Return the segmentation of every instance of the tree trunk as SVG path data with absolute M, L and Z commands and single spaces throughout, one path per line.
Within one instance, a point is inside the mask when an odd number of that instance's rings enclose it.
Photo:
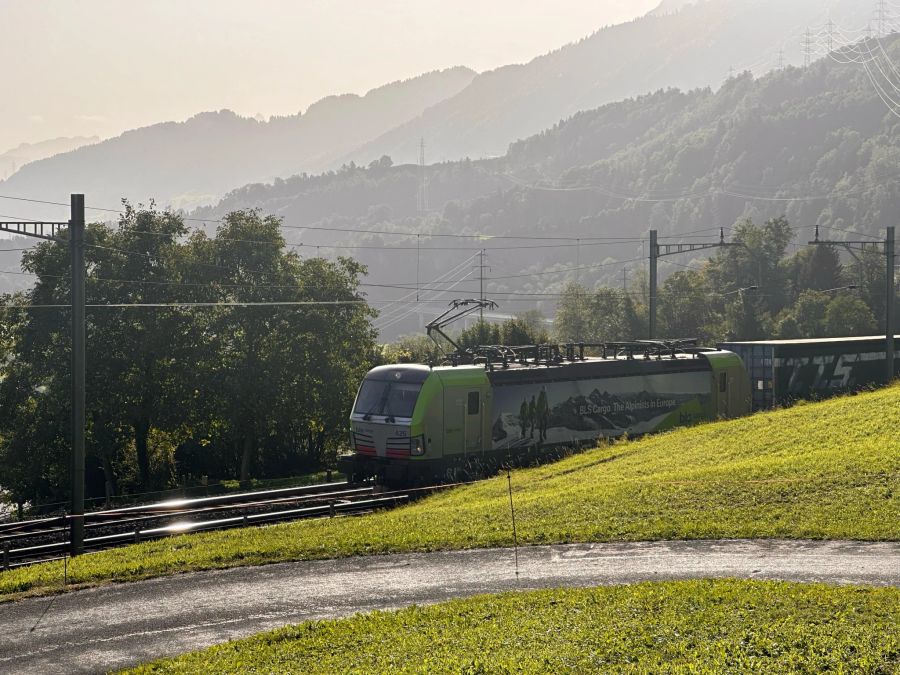
M 118 490 L 116 477 L 109 457 L 103 457 L 103 468 L 105 480 L 106 502 L 108 507 L 112 498 L 117 495 Z
M 240 473 L 240 481 L 242 486 L 246 486 L 249 482 L 254 443 L 254 438 L 252 433 L 249 429 L 245 434 L 244 438 L 242 455 Z
M 133 426 L 134 430 L 138 467 L 141 486 L 142 490 L 149 490 L 150 486 L 150 471 L 149 462 L 148 439 L 150 428 L 149 420 L 142 419 L 135 422 Z

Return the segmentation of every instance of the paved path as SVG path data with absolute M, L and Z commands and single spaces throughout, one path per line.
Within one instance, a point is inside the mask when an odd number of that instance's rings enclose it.
M 101 672 L 195 649 L 307 619 L 347 616 L 356 612 L 438 602 L 449 598 L 514 589 L 611 584 L 653 580 L 724 577 L 900 586 L 900 544 L 886 543 L 755 541 L 707 541 L 553 546 L 519 549 L 519 581 L 515 576 L 512 549 L 381 556 L 330 561 L 293 563 L 189 574 L 134 583 L 99 587 L 50 598 L 0 604 L 0 673 Z

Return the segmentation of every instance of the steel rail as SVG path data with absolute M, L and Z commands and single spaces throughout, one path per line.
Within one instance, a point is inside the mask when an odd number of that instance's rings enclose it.
M 342 487 L 350 487 L 349 483 L 345 481 L 277 489 L 226 494 L 207 497 L 176 499 L 153 503 L 93 511 L 86 513 L 84 517 L 86 522 L 125 513 L 154 512 L 152 513 L 180 510 L 185 511 L 191 505 L 207 503 L 212 504 L 223 504 L 242 501 L 248 498 L 258 499 L 291 493 L 297 495 L 315 495 Z M 67 521 L 66 514 L 53 517 L 0 524 L 0 538 L 5 532 L 24 531 L 34 531 L 30 529 L 42 525 L 64 525 Z M 373 489 L 369 488 L 352 488 L 353 489 Z
M 409 500 L 409 494 L 394 494 L 389 496 L 353 501 L 332 501 L 327 504 L 269 512 L 241 515 L 213 520 L 180 522 L 158 527 L 86 538 L 84 544 L 86 549 L 100 550 L 111 547 L 207 530 L 228 529 L 280 521 L 353 514 L 396 505 Z M 62 559 L 58 554 L 67 552 L 69 545 L 67 541 L 8 550 L 8 568 L 48 561 L 52 559 Z
M 243 510 L 294 503 L 327 502 L 298 508 L 240 514 L 223 518 L 174 522 L 143 530 L 138 528 L 85 538 L 85 553 L 94 553 L 113 547 L 188 533 L 257 525 L 284 520 L 323 518 L 363 513 L 408 502 L 414 494 L 419 496 L 454 487 L 471 484 L 467 482 L 427 486 L 400 491 L 376 492 L 375 485 L 328 492 L 329 488 L 347 486 L 346 482 L 296 487 L 185 500 L 178 500 L 89 513 L 84 516 L 97 521 L 85 524 L 86 529 L 109 528 L 139 524 L 162 519 Z M 10 543 L 16 540 L 68 533 L 68 527 L 50 529 L 19 532 L 0 536 L 3 559 L 0 569 L 11 569 L 27 565 L 65 559 L 69 548 L 69 541 L 52 542 L 12 549 Z M 68 515 L 22 523 L 43 524 L 54 522 L 68 522 Z M 102 517 L 126 514 L 125 518 L 106 521 Z M 260 500 L 259 496 L 282 495 L 288 492 L 296 494 Z M 176 508 L 198 503 L 206 505 L 193 509 Z M 239 501 L 249 497 L 258 498 L 251 501 Z M 153 511 L 164 505 L 172 508 Z
M 346 481 L 275 489 L 269 490 L 234 493 L 205 497 L 168 500 L 149 504 L 102 510 L 94 513 L 112 514 L 157 509 L 174 509 L 190 504 L 199 504 L 213 502 L 222 503 L 250 498 L 255 499 L 289 493 L 298 494 L 315 494 L 321 491 L 333 490 L 341 487 L 350 488 L 350 484 Z
M 86 522 L 85 528 L 118 527 L 131 524 L 175 517 L 267 506 L 295 502 L 311 502 L 360 496 L 373 493 L 372 487 L 329 492 L 304 494 L 267 500 L 204 506 L 194 509 L 148 511 L 145 516 L 136 511 L 134 517 Z M 67 528 L 63 526 L 45 530 L 27 530 L 10 534 L 0 534 L 0 546 L 6 541 L 34 538 L 61 534 L 67 532 Z M 101 512 L 103 513 L 86 514 L 86 521 L 90 517 L 113 515 L 119 515 L 119 512 Z M 67 517 L 61 517 L 64 524 Z

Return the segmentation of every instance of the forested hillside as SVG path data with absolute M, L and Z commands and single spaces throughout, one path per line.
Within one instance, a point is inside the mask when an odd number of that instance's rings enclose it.
M 748 68 L 758 76 L 778 67 L 780 49 L 787 64 L 803 64 L 800 36 L 804 28 L 820 26 L 830 19 L 839 25 L 860 26 L 871 20 L 872 4 L 864 0 L 706 0 L 694 3 L 664 2 L 657 10 L 631 22 L 601 29 L 584 39 L 520 65 L 511 65 L 481 74 L 455 96 L 433 106 L 414 119 L 344 157 L 364 164 L 387 153 L 398 162 L 415 161 L 419 136 L 426 137 L 428 156 L 434 161 L 489 157 L 503 154 L 509 143 L 532 135 L 580 111 L 661 88 L 717 87 L 727 78 L 732 67 L 737 73 Z
M 88 195 L 91 203 L 115 208 L 123 198 L 146 203 L 153 198 L 159 204 L 186 207 L 214 203 L 227 191 L 245 183 L 330 167 L 340 155 L 409 119 L 435 103 L 460 91 L 476 74 L 462 67 L 426 74 L 410 80 L 388 84 L 363 95 L 332 96 L 315 103 L 303 114 L 272 118 L 267 122 L 241 117 L 229 111 L 205 112 L 181 123 L 169 122 L 130 131 L 106 141 L 28 165 L 0 185 L 0 193 L 54 200 L 79 191 Z M 39 204 L 31 211 L 40 213 Z
M 798 33 L 801 27 L 823 24 L 829 17 L 842 25 L 858 25 L 870 20 L 870 6 L 857 0 L 707 0 L 695 3 L 663 3 L 658 10 L 629 23 L 600 29 L 582 40 L 522 64 L 508 65 L 480 75 L 462 66 L 387 85 L 363 95 L 331 96 L 311 106 L 305 113 L 263 121 L 240 117 L 229 111 L 203 112 L 181 123 L 169 122 L 134 130 L 97 144 L 25 166 L 0 184 L 3 193 L 53 201 L 73 192 L 85 192 L 94 204 L 115 208 L 122 199 L 187 209 L 215 203 L 226 191 L 251 182 L 331 169 L 352 161 L 363 165 L 389 154 L 397 164 L 418 161 L 420 137 L 426 139 L 426 155 L 430 162 L 502 155 L 510 143 L 535 134 L 578 112 L 664 87 L 690 88 L 721 85 L 731 69 L 765 73 L 777 65 L 781 48 L 787 63 L 802 63 Z M 57 217 L 56 213 L 36 205 L 32 217 Z
M 570 282 L 622 285 L 623 267 L 628 266 L 626 283 L 637 285 L 647 254 L 640 241 L 654 227 L 664 236 L 713 237 L 745 217 L 760 223 L 784 215 L 793 229 L 789 247 L 810 240 L 818 223 L 824 237 L 847 238 L 849 229 L 873 236 L 900 219 L 900 188 L 895 180 L 900 149 L 900 121 L 881 101 L 862 66 L 823 59 L 804 69 L 791 67 L 757 80 L 745 72 L 727 81 L 719 90 L 661 91 L 578 114 L 540 134 L 512 145 L 504 157 L 491 160 L 451 162 L 428 166 L 425 175 L 429 210 L 424 214 L 417 211 L 418 167 L 392 166 L 387 157 L 367 167 L 348 165 L 337 172 L 248 186 L 230 194 L 219 206 L 196 214 L 211 219 L 233 209 L 253 207 L 283 217 L 289 241 L 307 246 L 305 255 L 353 254 L 370 267 L 369 283 L 403 285 L 405 290 L 373 288 L 379 298 L 407 295 L 410 287 L 445 288 L 429 283 L 458 267 L 442 284 L 468 276 L 451 294 L 419 294 L 426 299 L 445 299 L 475 293 L 479 283 L 467 260 L 482 247 L 488 250 L 486 291 L 504 300 L 507 312 L 538 306 L 553 315 L 555 298 L 503 296 L 509 292 L 558 293 Z M 391 235 L 387 232 L 433 232 L 469 235 L 571 237 L 565 241 L 534 242 L 483 238 L 456 239 Z M 693 262 L 688 255 L 661 265 L 664 276 Z M 884 48 L 894 62 L 900 62 L 900 43 L 886 39 Z M 400 333 L 416 324 L 398 322 Z M 376 231 L 367 235 L 340 230 Z
M 231 213 L 212 237 L 193 233 L 177 215 L 129 208 L 116 226 L 93 224 L 86 231 L 87 364 L 87 496 L 142 492 L 193 482 L 205 475 L 242 479 L 296 475 L 328 465 L 345 436 L 349 410 L 358 383 L 373 361 L 374 335 L 369 322 L 372 312 L 357 291 L 363 269 L 353 261 L 301 260 L 284 246 L 277 220 L 252 213 Z M 25 255 L 24 267 L 37 278 L 30 291 L 0 298 L 0 305 L 25 306 L 21 309 L 5 308 L 0 326 L 0 474 L 10 501 L 55 502 L 67 495 L 70 454 L 70 366 L 69 259 L 66 241 L 44 241 Z M 163 306 L 159 303 L 217 303 L 213 306 Z M 261 302 L 289 303 L 281 306 L 229 305 Z

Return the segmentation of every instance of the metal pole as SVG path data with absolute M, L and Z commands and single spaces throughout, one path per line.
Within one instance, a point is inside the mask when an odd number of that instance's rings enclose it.
M 576 239 L 576 264 L 575 268 L 576 274 L 576 284 L 580 284 L 580 239 Z
M 479 268 L 480 294 L 479 296 L 482 304 L 479 310 L 479 323 L 478 340 L 480 345 L 484 343 L 484 308 L 483 304 L 484 298 L 484 249 L 482 249 L 479 254 Z
M 69 222 L 71 265 L 72 343 L 72 459 L 71 550 L 73 556 L 83 552 L 84 534 L 85 462 L 85 279 L 84 244 L 85 217 L 84 196 L 80 194 L 71 194 L 71 218 Z
M 649 339 L 654 339 L 656 335 L 657 290 L 658 279 L 657 270 L 659 251 L 657 240 L 657 230 L 650 229 L 650 276 L 649 285 Z
M 885 250 L 886 254 L 886 305 L 885 309 L 886 325 L 886 340 L 887 382 L 890 383 L 895 377 L 894 363 L 894 323 L 895 287 L 894 281 L 895 251 L 895 226 L 887 227 Z
M 513 501 L 511 486 L 511 472 L 509 467 L 507 467 L 507 474 L 509 498 L 514 542 L 515 562 L 515 568 L 516 580 L 518 581 L 519 577 L 518 560 L 518 553 L 517 534 Z

